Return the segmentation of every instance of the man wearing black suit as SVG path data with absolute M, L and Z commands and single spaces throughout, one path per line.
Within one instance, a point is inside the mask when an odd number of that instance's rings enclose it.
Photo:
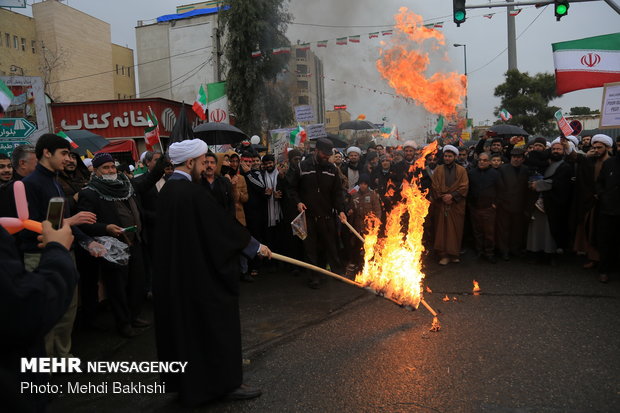
M 500 174 L 497 189 L 496 236 L 496 245 L 500 252 L 502 259 L 509 260 L 511 254 L 516 255 L 520 254 L 523 248 L 524 238 L 524 229 L 526 226 L 524 211 L 524 201 L 527 190 L 528 175 L 527 170 L 523 165 L 524 159 L 524 149 L 516 148 L 510 152 L 510 163 L 504 164 L 498 169 Z

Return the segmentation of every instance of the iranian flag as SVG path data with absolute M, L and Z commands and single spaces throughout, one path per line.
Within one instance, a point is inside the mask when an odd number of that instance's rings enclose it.
M 336 41 L 336 45 L 347 45 L 347 37 L 342 37 L 344 38 L 337 38 Z
M 328 41 L 329 40 L 321 40 L 323 41 L 318 41 L 317 43 L 317 47 L 327 47 Z
M 357 35 L 353 36 L 349 36 L 349 42 L 354 43 L 360 43 L 360 35 Z
M 369 33 L 369 39 L 378 38 L 379 36 L 379 32 L 371 32 L 373 33 Z
M 558 95 L 577 90 L 600 87 L 607 83 L 620 81 L 620 33 L 611 34 L 552 44 L 556 78 L 556 91 Z
M 147 150 L 152 151 L 154 146 L 158 143 L 160 138 L 158 121 L 154 113 L 150 107 L 147 113 L 147 120 L 148 124 L 145 130 L 145 142 Z
M 290 145 L 293 146 L 298 146 L 303 143 L 307 140 L 307 134 L 305 130 L 299 125 L 296 129 L 293 129 L 290 133 Z
M 5 112 L 6 112 L 10 105 L 14 97 L 13 93 L 11 91 L 1 79 L 0 80 L 0 105 Z
M 209 117 L 209 121 L 211 122 L 230 123 L 229 118 L 228 101 L 226 91 L 226 82 L 219 82 L 215 83 L 211 83 L 207 85 L 207 101 Z
M 309 50 L 311 46 L 310 43 L 302 43 L 298 46 L 298 50 L 300 50 L 304 51 Z
M 73 149 L 75 149 L 79 147 L 65 132 L 61 131 L 56 134 L 56 135 L 68 141 Z
M 500 117 L 503 121 L 507 121 L 511 119 L 512 117 L 512 115 L 505 109 L 501 109 L 501 110 L 499 113 Z
M 207 116 L 207 96 L 204 90 L 203 85 L 201 85 L 198 94 L 194 103 L 192 107 L 193 111 L 197 114 L 200 119 L 204 121 Z

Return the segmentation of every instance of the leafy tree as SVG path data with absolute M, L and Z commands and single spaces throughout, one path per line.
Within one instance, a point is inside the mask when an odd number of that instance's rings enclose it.
M 585 115 L 598 114 L 601 112 L 598 110 L 593 110 L 588 107 L 572 107 L 570 110 L 570 115 L 578 116 L 581 115 Z
M 276 81 L 278 76 L 288 64 L 289 54 L 274 55 L 270 52 L 275 48 L 291 46 L 285 35 L 288 23 L 293 19 L 284 6 L 285 0 L 225 0 L 224 4 L 230 8 L 219 15 L 225 31 L 226 44 L 224 48 L 227 91 L 231 112 L 235 114 L 238 127 L 252 134 L 264 129 L 283 126 L 292 123 L 293 114 L 286 88 Z M 256 58 L 252 57 L 252 51 L 261 50 L 263 56 Z
M 527 72 L 522 73 L 517 70 L 509 70 L 506 74 L 506 81 L 495 88 L 494 95 L 501 98 L 501 105 L 495 109 L 494 113 L 497 117 L 502 107 L 511 113 L 513 117 L 507 123 L 519 125 L 531 134 L 537 134 L 545 136 L 557 135 L 557 127 L 554 120 L 554 113 L 560 108 L 553 106 L 549 106 L 549 102 L 556 97 L 555 90 L 555 80 L 553 74 L 541 73 L 531 76 Z

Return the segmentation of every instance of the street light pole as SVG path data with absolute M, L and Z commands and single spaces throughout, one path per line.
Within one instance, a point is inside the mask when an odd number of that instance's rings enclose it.
M 467 80 L 467 86 L 465 98 L 466 119 L 468 119 L 468 95 L 467 91 L 469 86 L 469 80 L 467 76 L 467 70 L 466 49 L 466 44 L 453 44 L 454 47 L 461 47 L 462 45 L 464 52 L 464 74 Z

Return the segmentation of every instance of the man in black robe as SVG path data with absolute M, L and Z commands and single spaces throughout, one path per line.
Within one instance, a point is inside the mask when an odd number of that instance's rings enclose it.
M 196 183 L 206 168 L 207 144 L 195 138 L 170 145 L 169 156 L 176 169 L 158 196 L 153 291 L 157 349 L 160 361 L 188 361 L 185 373 L 162 374 L 161 378 L 169 391 L 178 392 L 182 404 L 194 406 L 224 397 L 231 399 L 246 399 L 260 396 L 261 390 L 242 385 L 242 361 L 239 306 L 240 253 L 251 259 L 255 256 L 271 257 L 271 250 L 251 237 L 246 228 L 220 206 L 207 189 Z

